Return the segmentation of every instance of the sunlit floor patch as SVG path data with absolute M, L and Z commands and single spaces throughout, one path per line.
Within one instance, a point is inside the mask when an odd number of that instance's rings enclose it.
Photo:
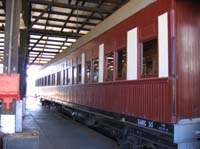
M 23 122 L 23 131 L 26 132 L 35 131 L 39 131 L 40 133 L 40 149 L 118 149 L 117 143 L 114 141 L 93 130 L 86 127 L 85 126 L 78 123 L 70 118 L 65 118 L 59 113 L 58 113 L 56 109 L 49 109 L 45 108 L 40 105 L 39 101 L 32 97 L 28 97 L 27 100 L 27 108 L 25 116 Z
M 37 109 L 42 107 L 40 107 L 41 105 L 41 104 L 39 100 L 37 98 L 29 96 L 29 97 L 26 98 L 26 108 L 28 109 L 35 110 L 33 109 L 37 110 Z

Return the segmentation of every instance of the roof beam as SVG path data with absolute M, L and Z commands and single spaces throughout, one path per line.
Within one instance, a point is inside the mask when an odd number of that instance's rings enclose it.
M 71 16 L 73 13 L 75 9 L 72 9 L 69 16 L 68 17 L 64 22 L 64 24 L 61 29 L 61 31 L 62 33 L 64 29 L 69 20 L 70 20 Z M 79 1 L 76 1 L 76 4 L 78 8 Z M 71 3 L 71 2 L 70 1 L 70 3 Z M 77 23 L 77 22 L 76 21 L 76 23 Z
M 52 21 L 63 22 L 64 24 L 65 20 L 55 18 L 51 18 L 47 19 L 49 18 L 43 17 L 39 18 L 42 20 L 47 20 L 48 19 L 50 21 Z M 85 23 L 83 22 L 77 21 L 79 22 L 75 21 L 68 20 L 68 23 L 81 24 Z M 87 22 L 86 25 L 95 26 L 98 24 L 94 23 Z M 38 18 L 35 16 L 33 16 L 33 18 Z M 34 22 L 33 24 L 39 24 L 35 22 Z M 43 25 L 45 25 L 44 23 Z M 62 26 L 61 25 L 61 27 L 62 27 Z
M 61 43 L 66 40 L 57 40 L 49 39 L 47 40 L 50 42 L 59 42 Z M 34 40 L 38 40 L 38 38 L 32 38 L 32 37 L 29 39 Z M 47 39 L 42 39 L 39 41 L 43 41 L 45 42 Z M 31 42 L 30 40 L 30 43 L 34 44 L 36 42 Z M 71 43 L 72 43 L 74 42 L 68 41 L 66 42 Z M 41 43 L 39 42 L 39 44 L 45 44 L 43 43 Z M 50 44 L 48 42 L 48 44 L 49 46 Z M 62 38 L 64 39 L 63 36 Z M 51 44 L 54 45 L 56 44 Z M 49 35 L 49 37 L 50 37 L 50 36 Z M 44 38 L 44 37 L 43 36 L 43 38 Z M 66 38 L 66 37 L 65 36 L 65 38 Z
M 5 19 L 1 19 L 3 20 L 0 20 L 0 23 L 5 23 Z
M 45 31 L 48 25 L 49 25 L 49 20 L 50 16 L 51 12 L 50 14 L 51 10 L 52 7 L 50 6 L 48 15 L 45 26 Z
M 58 44 L 53 44 L 47 43 L 47 45 L 52 46 L 61 46 L 62 45 L 63 41 L 53 40 L 49 40 L 48 38 L 48 42 L 57 42 L 62 43 L 60 45 Z M 45 43 L 40 43 L 40 42 L 37 44 L 43 45 Z M 45 42 L 47 40 L 43 39 L 39 41 L 44 41 Z M 72 45 L 73 42 L 66 41 L 68 42 L 66 43 L 71 43 Z M 35 42 L 30 42 L 30 44 L 35 44 Z M 36 40 L 38 39 L 31 38 L 31 40 L 34 39 L 32 40 Z
M 110 3 L 118 4 L 122 4 L 125 0 L 105 0 L 105 2 Z M 83 1 L 93 3 L 101 3 L 101 0 L 80 0 L 78 1 Z
M 4 33 L 5 29 L 5 28 L 1 26 L 0 29 L 0 31 L 3 31 Z
M 5 14 L 6 12 L 6 7 L 5 9 L 6 3 L 5 5 L 5 0 L 2 1 L 2 6 L 4 10 Z
M 59 52 L 64 49 L 61 48 L 65 47 L 65 41 L 66 43 L 68 39 L 67 37 L 64 42 L 63 40 L 63 42 L 59 50 Z M 66 45 L 66 47 L 67 47 L 67 46 Z M 67 48 L 65 48 L 65 49 L 66 49 Z
M 4 1 L 4 5 L 2 1 L 3 6 L 0 6 L 0 9 L 4 9 L 5 7 L 4 6 L 5 2 Z
M 54 10 L 55 11 L 51 11 L 51 14 L 58 15 L 66 16 L 70 16 L 70 13 L 59 12 Z M 42 9 L 32 8 L 31 11 L 34 12 L 42 12 L 43 10 Z M 96 20 L 104 20 L 100 17 L 95 16 L 91 17 L 91 19 Z M 80 13 L 79 18 L 87 18 L 87 15 L 81 15 Z M 77 17 L 77 15 L 75 14 L 71 14 L 71 17 Z M 49 11 L 46 12 L 49 13 Z
M 48 60 L 50 60 L 55 56 L 51 57 L 53 56 L 50 57 L 45 55 L 41 55 L 43 56 L 40 56 L 40 58 Z M 32 55 L 31 57 L 30 55 L 30 58 L 34 58 L 36 57 Z
M 33 35 L 42 35 L 51 36 L 58 37 L 62 37 L 66 38 L 66 37 L 74 39 L 76 39 L 82 36 L 84 34 L 69 33 L 65 32 L 61 32 L 49 30 L 45 30 L 35 29 L 29 29 L 29 32 Z
M 0 12 L 0 17 L 5 17 L 5 14 L 1 13 Z
M 35 4 L 50 5 L 54 6 L 55 7 L 67 8 L 72 9 L 77 9 L 77 6 L 76 5 L 72 5 L 64 3 L 51 2 L 47 1 L 39 0 L 31 0 L 29 1 Z M 85 11 L 92 12 L 102 13 L 109 14 L 113 13 L 113 10 L 106 9 L 96 8 L 82 6 L 78 8 L 80 9 L 79 10 Z
M 47 49 L 56 50 L 60 50 L 60 46 L 59 48 L 48 47 L 47 48 L 45 44 L 44 44 L 41 46 L 36 45 L 34 48 L 43 49 L 43 48 Z M 32 46 L 28 46 L 31 47 L 32 49 Z
M 88 18 L 84 21 L 86 22 L 83 22 L 83 25 L 82 23 L 80 28 L 84 28 L 84 27 L 87 23 L 88 21 L 89 23 L 90 17 L 92 17 L 95 13 L 96 12 L 92 12 L 89 16 L 88 14 Z M 98 4 L 97 8 L 100 8 L 104 2 L 104 0 L 103 0 Z M 80 29 L 77 29 L 77 33 L 81 32 L 80 31 Z
M 35 58 L 33 60 L 30 65 L 31 65 L 35 62 L 37 58 L 40 58 L 38 57 L 42 54 L 42 50 L 41 52 L 39 52 Z M 47 41 L 46 41 L 44 45 L 43 50 L 44 51 Z M 47 39 L 48 41 L 48 36 Z M 41 35 L 41 37 L 42 37 L 42 36 Z M 37 46 L 37 45 L 36 44 L 36 46 Z M 32 49 L 33 49 L 33 48 L 32 47 Z
M 54 44 L 49 44 L 48 42 L 47 46 L 62 46 L 62 44 L 58 45 Z M 43 43 L 37 43 L 42 46 L 45 44 Z M 30 44 L 34 44 L 34 42 L 30 42 Z M 60 41 L 61 44 L 63 41 Z M 29 47 L 33 47 L 31 46 L 29 45 Z M 48 39 L 48 41 L 49 41 L 49 40 Z M 57 42 L 57 41 L 56 40 L 56 42 Z
M 42 35 L 37 41 L 38 42 L 35 42 L 33 46 L 32 46 L 30 51 L 32 51 L 35 46 L 36 48 L 36 46 L 40 41 L 43 37 Z
M 37 52 L 45 54 L 45 53 L 48 54 L 59 54 L 59 52 L 46 51 L 33 50 L 29 50 L 28 52 L 30 53 L 31 52 Z
M 35 64 L 34 63 L 38 57 L 39 57 L 41 53 L 38 53 L 37 55 L 32 61 L 29 65 Z
M 31 21 L 30 28 L 35 24 L 33 23 L 35 23 L 48 11 L 51 7 L 51 5 L 48 5 L 41 13 L 40 15 L 36 17 L 36 18 L 32 23 Z
M 71 30 L 76 29 L 74 30 L 78 29 L 79 30 L 89 31 L 92 29 L 77 27 L 79 28 L 70 26 L 65 26 L 64 29 L 73 29 Z M 53 27 L 62 28 L 62 25 L 60 25 L 48 24 L 47 27 Z M 45 24 L 41 23 L 36 23 L 33 25 L 38 25 L 45 26 Z

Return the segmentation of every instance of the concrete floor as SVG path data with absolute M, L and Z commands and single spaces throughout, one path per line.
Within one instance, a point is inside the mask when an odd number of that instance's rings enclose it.
M 29 132 L 35 130 L 40 132 L 40 149 L 118 149 L 116 142 L 80 124 L 76 122 L 69 118 L 64 117 L 53 109 L 50 110 L 42 107 L 41 106 L 38 102 L 36 102 L 34 98 L 30 98 L 28 99 L 27 100 L 27 107 L 26 114 L 23 121 L 23 130 L 24 132 L 28 131 Z

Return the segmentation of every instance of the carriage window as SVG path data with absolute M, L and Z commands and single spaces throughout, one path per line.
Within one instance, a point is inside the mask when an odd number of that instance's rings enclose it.
M 45 85 L 46 86 L 48 86 L 48 76 L 45 76 L 45 82 L 46 80 Z
M 45 77 L 43 77 L 43 86 L 45 86 Z
M 126 74 L 127 66 L 126 67 L 127 60 L 127 56 L 126 49 L 121 50 L 117 51 L 117 77 L 118 79 L 122 78 L 126 78 Z
M 81 70 L 82 68 L 80 63 L 78 66 L 78 82 L 76 83 L 81 83 L 81 79 L 82 75 Z
M 50 86 L 50 80 L 51 82 L 50 75 L 48 75 L 48 79 L 47 83 L 48 81 L 48 86 Z
M 94 59 L 93 62 L 93 82 L 97 82 L 98 81 L 99 69 L 99 59 L 97 58 L 98 59 Z
M 60 85 L 61 83 L 61 72 L 57 72 L 57 85 Z
M 43 80 L 43 86 L 46 86 L 46 77 L 44 77 Z
M 62 77 L 63 81 L 62 79 L 62 85 L 65 85 L 66 83 L 66 70 L 63 70 L 63 79 Z
M 74 65 L 72 68 L 72 84 L 76 84 L 77 80 L 77 69 Z
M 44 80 L 44 86 L 48 85 L 47 84 L 47 77 L 45 75 Z
M 44 86 L 48 86 L 48 76 L 45 77 L 46 81 L 46 85 Z
M 52 74 L 52 85 L 55 85 L 55 74 Z
M 45 78 L 43 76 L 42 81 L 42 86 L 45 86 Z
M 53 81 L 52 75 L 50 75 L 50 87 L 52 85 L 52 81 Z
M 35 83 L 35 86 L 40 86 L 39 83 L 39 79 L 37 79 Z
M 107 55 L 106 56 L 106 80 L 109 81 L 113 80 L 113 76 L 114 64 L 114 55 L 115 54 L 111 53 Z
M 70 82 L 69 69 L 66 69 L 66 84 L 69 84 Z
M 37 88 L 38 84 L 38 80 L 35 81 L 35 85 Z
M 46 82 L 45 76 L 43 79 L 43 86 L 45 86 Z
M 90 82 L 91 72 L 91 61 L 87 61 L 89 62 L 86 62 L 86 83 L 89 83 Z
M 42 78 L 40 78 L 40 86 L 42 86 Z
M 157 49 L 157 41 L 155 38 L 154 40 L 148 41 L 143 43 L 143 57 L 142 62 L 143 60 L 142 71 L 142 75 L 156 75 L 158 72 L 158 66 Z

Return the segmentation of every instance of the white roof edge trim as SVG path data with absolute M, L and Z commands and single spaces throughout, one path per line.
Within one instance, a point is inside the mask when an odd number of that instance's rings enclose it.
M 75 50 L 88 42 L 93 39 L 99 36 L 105 32 L 118 24 L 126 19 L 130 17 L 139 11 L 153 3 L 157 1 L 158 0 L 131 0 L 119 9 L 114 13 L 107 18 L 85 35 L 80 38 L 66 50 L 65 50 L 59 54 L 53 59 L 48 63 L 41 68 L 42 69 L 43 69 L 49 65 L 53 64 L 55 62 L 60 60 L 66 56 L 69 53 Z

